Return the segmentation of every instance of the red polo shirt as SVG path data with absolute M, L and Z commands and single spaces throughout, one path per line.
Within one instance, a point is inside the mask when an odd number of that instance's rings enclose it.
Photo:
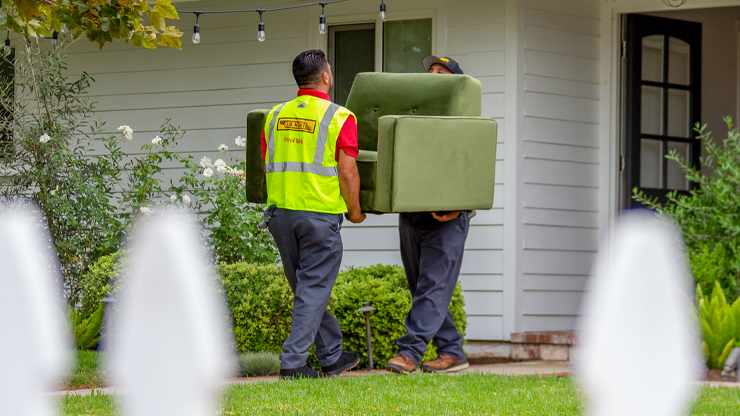
M 357 124 L 354 116 L 350 116 L 343 125 L 338 137 L 337 144 L 335 151 L 335 160 L 338 161 L 338 152 L 340 148 L 348 155 L 356 159 L 359 153 L 358 147 L 357 130 Z M 317 90 L 307 89 L 302 89 L 298 91 L 297 96 L 308 95 L 325 100 L 330 101 L 330 97 L 326 94 Z M 262 157 L 263 161 L 265 160 L 267 147 L 264 130 L 263 128 L 261 139 Z

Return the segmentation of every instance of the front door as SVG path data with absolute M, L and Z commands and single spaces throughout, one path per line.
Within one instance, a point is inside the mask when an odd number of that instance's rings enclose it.
M 685 174 L 675 161 L 667 160 L 665 156 L 675 150 L 693 165 L 699 165 L 701 142 L 694 138 L 693 125 L 700 121 L 701 83 L 701 23 L 692 22 L 641 15 L 626 15 L 624 31 L 624 50 L 625 54 L 624 79 L 623 168 L 622 174 L 623 208 L 631 208 L 641 206 L 632 197 L 633 189 L 637 188 L 664 203 L 668 191 L 686 192 L 694 185 L 685 179 Z

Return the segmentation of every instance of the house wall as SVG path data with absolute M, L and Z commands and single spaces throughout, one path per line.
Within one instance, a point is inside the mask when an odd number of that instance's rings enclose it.
M 521 320 L 518 331 L 551 331 L 575 329 L 575 320 L 586 280 L 599 245 L 599 186 L 600 26 L 600 4 L 590 0 L 526 0 L 524 14 L 524 92 L 522 105 L 524 113 L 522 139 L 523 147 L 523 184 L 522 215 L 523 233 L 521 281 Z
M 259 19 L 257 13 L 202 15 L 200 19 L 202 42 L 195 46 L 190 40 L 195 16 L 183 14 L 177 26 L 185 32 L 182 51 L 170 49 L 142 50 L 123 43 L 106 45 L 102 52 L 83 39 L 69 49 L 69 74 L 74 75 L 86 71 L 96 79 L 90 94 L 98 102 L 96 116 L 106 121 L 111 129 L 126 123 L 136 131 L 133 141 L 124 143 L 124 149 L 132 155 L 141 154 L 140 147 L 158 134 L 160 125 L 168 118 L 187 132 L 179 148 L 199 159 L 206 154 L 214 160 L 223 156 L 215 150 L 222 142 L 232 147 L 236 135 L 245 135 L 245 116 L 250 110 L 270 107 L 293 98 L 296 90 L 291 72 L 291 62 L 299 52 L 322 44 L 317 32 L 320 6 L 265 13 L 267 41 L 256 41 L 256 29 Z M 483 86 L 483 116 L 495 118 L 499 123 L 499 140 L 494 209 L 480 213 L 473 219 L 460 278 L 464 291 L 468 321 L 467 339 L 498 340 L 509 338 L 504 332 L 503 247 L 504 143 L 507 139 L 504 118 L 505 0 L 464 0 L 448 1 L 395 0 L 388 4 L 388 17 L 413 18 L 415 11 L 432 11 L 435 21 L 436 53 L 457 59 L 465 71 L 480 80 Z M 342 232 L 344 243 L 343 267 L 377 264 L 400 264 L 396 215 L 372 216 L 362 225 L 346 224 Z M 372 21 L 377 18 L 379 0 L 352 0 L 326 7 L 327 22 Z M 213 0 L 206 2 L 176 2 L 180 10 L 279 6 L 292 2 L 271 0 L 243 2 Z M 182 170 L 170 163 L 165 169 L 165 180 L 178 179 Z M 505 318 L 512 321 L 516 318 L 510 314 Z

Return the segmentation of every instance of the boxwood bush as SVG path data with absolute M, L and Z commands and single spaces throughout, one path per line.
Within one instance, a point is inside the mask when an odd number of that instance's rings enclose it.
M 407 286 L 404 270 L 399 266 L 376 265 L 369 267 L 353 268 L 340 272 L 333 290 L 328 309 L 339 320 L 344 336 L 343 346 L 347 349 L 356 351 L 361 355 L 360 368 L 366 368 L 368 363 L 364 315 L 356 311 L 367 301 L 377 310 L 370 315 L 372 334 L 374 363 L 376 368 L 382 368 L 397 352 L 395 340 L 405 334 L 404 320 L 412 302 Z M 234 329 L 236 348 L 239 353 L 254 352 L 280 353 L 283 341 L 289 336 L 293 296 L 282 268 L 274 265 L 261 266 L 243 263 L 216 266 L 223 286 L 223 292 L 229 307 Z M 121 257 L 105 257 L 93 267 L 86 285 L 90 305 L 97 305 L 110 287 L 114 293 L 121 287 L 117 276 L 125 269 L 125 260 Z M 460 284 L 458 283 L 450 307 L 458 330 L 465 334 L 466 318 Z M 437 358 L 432 346 L 425 355 L 425 360 Z M 318 362 L 312 354 L 309 363 L 315 366 Z

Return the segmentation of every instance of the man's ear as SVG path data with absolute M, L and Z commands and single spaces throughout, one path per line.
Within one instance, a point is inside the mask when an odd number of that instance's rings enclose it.
M 329 85 L 331 82 L 331 75 L 329 71 L 327 69 L 322 75 L 322 77 L 323 83 Z

